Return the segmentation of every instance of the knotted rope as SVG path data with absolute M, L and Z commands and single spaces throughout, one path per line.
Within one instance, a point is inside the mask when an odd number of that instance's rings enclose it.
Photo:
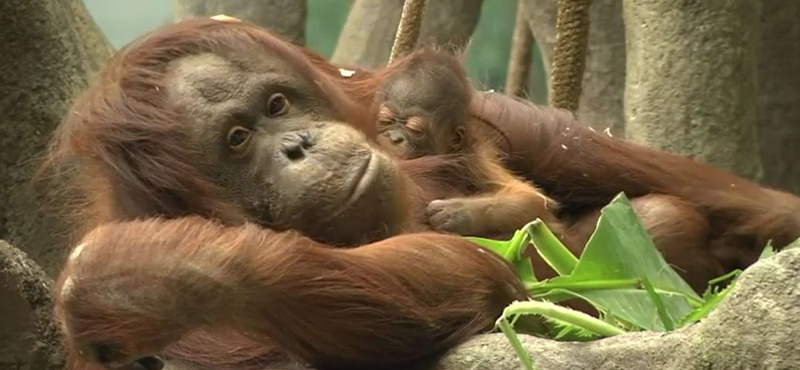
M 589 11 L 591 0 L 559 0 L 556 28 L 556 43 L 553 58 L 553 65 L 551 79 L 550 106 L 565 109 L 576 112 L 578 108 L 582 85 L 588 39 L 589 19 Z
M 422 22 L 423 12 L 426 2 L 425 0 L 405 0 L 400 20 L 394 42 L 389 59 L 389 63 L 400 57 L 409 53 L 415 49 L 420 33 Z

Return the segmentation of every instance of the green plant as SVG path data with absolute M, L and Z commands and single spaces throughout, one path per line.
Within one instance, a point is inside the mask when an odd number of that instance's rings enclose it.
M 497 326 L 507 337 L 527 369 L 534 370 L 533 362 L 523 348 L 513 325 L 521 315 L 535 315 L 543 318 L 544 329 L 534 334 L 560 340 L 591 340 L 639 330 L 670 331 L 701 320 L 716 308 L 735 284 L 735 280 L 741 271 L 737 270 L 709 282 L 709 287 L 701 297 L 669 266 L 640 222 L 626 196 L 621 193 L 603 208 L 595 230 L 579 259 L 573 255 L 546 226 L 541 220 L 535 220 L 519 230 L 507 241 L 470 237 L 470 240 L 495 252 L 512 263 L 531 297 L 528 301 L 511 303 L 497 321 Z M 525 252 L 530 245 L 560 276 L 539 281 Z M 574 298 L 582 299 L 599 311 L 601 317 L 597 318 L 556 304 Z M 772 248 L 769 244 L 762 254 L 762 258 L 772 255 Z M 721 288 L 715 284 L 729 280 L 727 287 Z M 800 245 L 800 239 L 791 245 Z

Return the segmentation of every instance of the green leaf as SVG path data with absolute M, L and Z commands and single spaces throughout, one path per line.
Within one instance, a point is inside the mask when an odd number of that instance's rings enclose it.
M 560 322 L 564 325 L 571 325 L 576 330 L 584 331 L 592 335 L 605 336 L 613 336 L 625 333 L 625 331 L 596 318 L 582 312 L 548 302 L 536 301 L 518 301 L 512 303 L 504 309 L 501 319 L 503 320 L 507 317 L 525 314 L 532 314 L 539 315 L 549 320 L 555 320 Z
M 525 289 L 528 290 L 538 282 L 534 274 L 531 260 L 528 258 L 524 258 L 513 264 L 516 272 L 522 282 Z
M 538 219 L 525 226 L 523 230 L 526 230 L 537 252 L 543 259 L 549 265 L 560 275 L 568 275 L 572 273 L 579 260 L 559 240 L 546 225 L 542 220 Z
M 738 269 L 714 279 L 709 282 L 710 285 L 703 295 L 704 303 L 692 311 L 679 322 L 681 326 L 687 325 L 701 320 L 709 315 L 727 295 L 735 284 L 738 277 L 743 271 Z M 723 289 L 720 289 L 713 285 L 728 279 L 733 279 L 729 285 Z
M 519 229 L 509 241 L 500 241 L 476 237 L 467 237 L 467 239 L 496 253 L 511 263 L 514 267 L 516 272 L 526 289 L 528 289 L 538 283 L 534 273 L 531 261 L 524 252 L 530 244 L 530 238 L 526 232 Z
M 726 280 L 732 279 L 732 281 L 742 273 L 743 271 L 739 269 L 735 269 L 735 270 L 729 272 L 721 276 L 716 278 L 709 281 L 709 285 L 713 285 L 714 285 Z M 711 288 L 710 286 L 709 286 L 706 292 L 708 292 Z
M 588 341 L 598 339 L 599 335 L 567 322 L 554 318 L 545 317 L 545 322 L 550 326 L 553 339 L 564 341 Z
M 692 311 L 680 321 L 680 325 L 684 326 L 692 323 L 697 322 L 706 317 L 717 307 L 719 303 L 723 301 L 735 284 L 735 281 L 728 286 L 720 291 L 716 291 L 708 290 L 704 296 L 704 304 Z
M 501 241 L 495 240 L 476 237 L 465 237 L 470 241 L 479 245 L 494 252 L 510 262 L 512 261 L 513 257 L 513 253 L 511 252 L 512 246 L 511 240 L 507 241 Z
M 506 317 L 502 317 L 497 321 L 497 325 L 501 330 L 509 341 L 526 370 L 535 370 L 535 367 L 529 355 L 523 346 L 511 324 L 507 321 Z
M 611 312 L 620 319 L 645 329 L 654 330 L 666 330 L 658 314 L 658 308 L 645 290 L 641 289 L 639 282 L 646 278 L 652 285 L 653 291 L 660 296 L 664 308 L 669 319 L 676 322 L 687 315 L 692 309 L 690 299 L 700 303 L 701 299 L 681 277 L 668 265 L 639 221 L 625 195 L 621 193 L 607 206 L 603 208 L 598 224 L 572 274 L 554 278 L 536 285 L 538 291 L 533 293 L 544 293 L 544 289 L 560 288 L 578 293 L 592 300 L 602 311 Z
M 652 284 L 646 277 L 642 281 L 646 291 L 656 307 L 658 314 L 662 324 L 667 331 L 671 331 L 674 330 L 674 323 L 668 314 L 666 308 L 665 304 L 660 295 L 656 293 L 656 291 Z

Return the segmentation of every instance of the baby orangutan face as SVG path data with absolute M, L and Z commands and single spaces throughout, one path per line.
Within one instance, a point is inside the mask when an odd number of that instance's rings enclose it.
M 435 59 L 444 58 L 441 54 L 433 52 L 422 52 L 403 62 L 380 88 L 377 95 L 378 113 L 378 127 L 381 143 L 390 148 L 394 148 L 394 153 L 402 158 L 411 159 L 428 155 L 447 154 L 460 152 L 464 143 L 470 98 L 468 81 L 460 68 L 450 68 L 451 59 L 443 60 L 439 63 Z

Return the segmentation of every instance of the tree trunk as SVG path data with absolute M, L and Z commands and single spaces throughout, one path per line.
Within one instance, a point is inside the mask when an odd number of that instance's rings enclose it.
M 176 21 L 191 17 L 212 16 L 222 14 L 248 21 L 270 30 L 281 36 L 287 41 L 300 45 L 305 45 L 305 26 L 307 14 L 307 0 L 227 0 L 223 1 L 213 0 L 174 0 L 174 17 Z
M 623 97 L 626 71 L 625 29 L 622 18 L 622 0 L 593 0 L 590 9 L 590 25 L 586 64 L 584 73 L 582 91 L 579 103 L 578 118 L 581 123 L 599 130 L 611 129 L 612 134 L 620 135 L 624 133 Z M 557 0 L 522 0 L 534 36 L 540 48 L 546 71 L 549 80 L 553 50 L 556 39 L 556 30 Z
M 37 264 L 29 259 L 26 254 L 0 239 L 0 314 L 0 369 L 39 370 L 64 370 L 64 355 L 61 345 L 61 334 L 52 314 L 53 305 L 51 292 L 52 280 L 41 270 Z
M 800 22 L 800 3 L 796 0 L 762 0 L 761 35 L 758 65 L 758 110 L 759 128 L 758 133 L 764 170 L 763 180 L 765 184 L 800 194 L 800 126 Z
M 756 129 L 756 59 L 758 43 L 759 2 L 749 0 L 701 1 L 650 0 L 624 0 L 623 5 L 627 42 L 627 77 L 625 93 L 626 132 L 630 139 L 648 146 L 695 158 L 733 172 L 749 179 L 758 180 L 762 173 Z
M 32 174 L 41 163 L 39 159 L 50 139 L 52 130 L 59 124 L 75 94 L 86 87 L 89 76 L 99 69 L 111 54 L 112 50 L 99 29 L 89 15 L 81 0 L 5 0 L 0 3 L 0 22 L 4 30 L 0 33 L 0 109 L 3 113 L 0 117 L 0 238 L 6 239 L 29 254 L 51 274 L 57 269 L 65 252 L 69 228 L 62 213 L 63 194 L 55 194 L 60 184 L 48 179 L 31 183 Z
M 369 68 L 384 66 L 389 58 L 402 11 L 403 0 L 355 0 L 352 5 L 346 22 L 339 37 L 338 44 L 331 59 L 333 63 Z M 482 0 L 438 0 L 427 2 L 423 14 L 423 21 L 418 46 L 433 45 L 442 46 L 455 50 L 462 50 L 469 40 L 477 24 L 481 9 Z
M 530 73 L 532 68 L 534 39 L 527 18 L 523 3 L 519 2 L 515 12 L 517 12 L 515 21 L 511 48 L 507 70 L 505 93 L 509 95 L 526 98 L 528 95 L 529 86 L 528 84 L 531 79 Z

